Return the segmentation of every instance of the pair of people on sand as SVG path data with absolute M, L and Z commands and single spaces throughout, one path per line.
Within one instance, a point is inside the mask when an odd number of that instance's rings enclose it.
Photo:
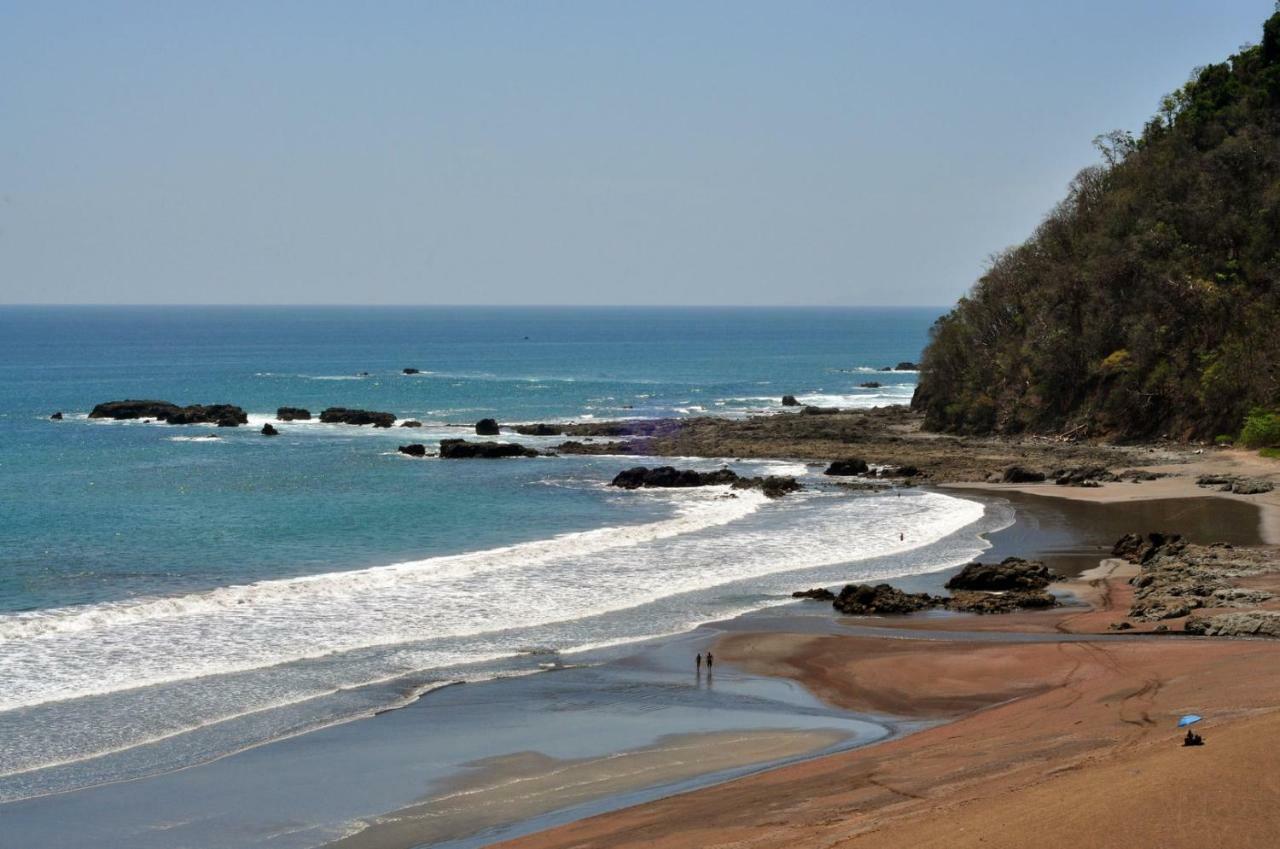
M 1189 728 L 1182 744 L 1185 746 L 1199 746 L 1204 745 L 1203 739 L 1200 734 L 1193 733 Z
M 708 652 L 705 659 L 707 668 L 709 673 L 711 672 L 714 661 L 713 653 Z M 699 652 L 696 657 L 696 668 L 700 673 L 703 663 L 703 655 Z

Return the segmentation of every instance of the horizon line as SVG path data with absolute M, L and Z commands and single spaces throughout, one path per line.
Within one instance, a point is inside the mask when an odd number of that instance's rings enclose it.
M 467 303 L 386 303 L 370 304 L 335 302 L 313 303 L 155 303 L 139 302 L 127 303 L 93 302 L 60 303 L 54 302 L 0 302 L 0 308 L 266 308 L 356 308 L 379 309 L 414 308 L 511 309 L 933 309 L 950 309 L 955 305 L 929 304 L 659 304 L 561 303 L 544 304 L 530 303 L 495 304 Z

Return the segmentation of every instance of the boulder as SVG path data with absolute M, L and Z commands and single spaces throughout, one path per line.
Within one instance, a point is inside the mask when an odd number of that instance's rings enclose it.
M 875 381 L 869 381 L 858 384 L 860 388 L 864 388 L 875 389 L 882 388 L 882 383 Z
M 462 459 L 473 458 L 490 459 L 514 457 L 537 457 L 538 451 L 513 443 L 469 442 L 463 439 L 445 439 L 440 442 L 440 457 L 444 459 Z
M 50 419 L 57 421 L 63 420 L 63 414 L 60 410 L 51 414 Z
M 1260 479 L 1242 478 L 1234 481 L 1233 482 L 1231 491 L 1236 494 L 1248 495 L 1259 494 L 1270 492 L 1274 489 L 1274 485 L 1269 481 Z
M 1043 482 L 1046 478 L 1044 473 L 1024 468 L 1020 466 L 1014 465 L 1005 469 L 1001 479 L 1003 483 L 1030 483 Z
M 411 420 L 406 420 L 400 423 L 400 427 L 414 428 L 418 428 L 422 426 L 421 421 Z
M 1280 611 L 1247 611 L 1227 613 L 1206 617 L 1192 617 L 1185 623 L 1185 630 L 1189 633 L 1210 636 L 1250 636 L 1280 638 Z
M 1040 590 L 1058 578 L 1043 562 L 1013 557 L 1009 557 L 997 564 L 985 564 L 976 562 L 965 565 L 959 573 L 946 582 L 946 588 L 954 590 L 985 591 Z
M 498 424 L 495 419 L 489 418 L 485 418 L 476 422 L 474 429 L 476 435 L 493 436 L 499 435 L 500 431 Z
M 883 583 L 873 586 L 865 584 L 846 585 L 833 602 L 834 609 L 842 613 L 856 615 L 879 614 L 905 614 L 937 606 L 941 600 L 924 593 L 907 593 Z
M 402 369 L 402 373 L 405 375 L 415 375 L 420 374 L 420 369 L 411 367 L 407 367 Z
M 425 445 L 418 443 L 413 444 L 398 446 L 399 452 L 412 457 L 425 457 L 427 452 Z
M 394 424 L 396 417 L 393 413 L 336 407 L 330 407 L 322 411 L 320 415 L 320 422 L 327 423 L 347 424 L 359 426 L 371 424 L 376 428 L 389 428 Z
M 260 433 L 264 436 L 270 437 L 279 435 L 279 431 L 270 423 L 264 423 Z
M 276 417 L 278 421 L 289 422 L 299 420 L 312 420 L 312 413 L 307 409 L 303 408 L 285 407 L 279 407 L 277 411 Z
M 788 395 L 790 394 L 782 396 L 781 403 L 783 407 L 789 407 L 800 406 L 800 403 L 794 395 Z
M 1108 482 L 1118 480 L 1117 476 L 1113 474 L 1106 468 L 1102 466 L 1084 466 L 1070 469 L 1056 470 L 1052 475 L 1056 485 L 1084 487 L 1095 486 L 1102 482 Z
M 711 472 L 700 472 L 693 470 L 680 470 L 670 466 L 650 467 L 635 467 L 619 472 L 612 480 L 610 485 L 626 489 L 649 488 L 684 488 L 704 486 L 734 484 L 740 480 L 739 476 L 730 469 L 722 469 Z
M 893 369 L 897 371 L 918 371 L 919 367 L 916 363 L 908 361 L 901 361 Z
M 864 460 L 855 458 L 848 458 L 844 459 L 832 461 L 823 474 L 830 476 L 842 476 L 865 475 L 869 470 L 869 466 Z
M 739 478 L 732 483 L 733 489 L 760 489 L 765 496 L 772 499 L 780 498 L 787 494 L 798 491 L 803 488 L 795 478 L 790 476 L 763 476 L 765 477 Z
M 1041 609 L 1055 606 L 1058 602 L 1052 594 L 1043 590 L 1017 590 L 1000 593 L 978 592 L 971 591 L 957 592 L 949 599 L 945 601 L 946 608 L 956 612 L 973 613 L 982 615 L 1007 613 L 1023 609 Z
M 839 413 L 840 409 L 836 407 L 823 407 L 808 405 L 801 409 L 801 415 L 830 415 Z
M 520 425 L 514 426 L 513 430 L 517 433 L 522 435 L 541 436 L 549 436 L 562 435 L 564 431 L 563 426 L 554 425 L 542 423 L 534 423 L 536 424 Z
M 802 598 L 823 601 L 834 601 L 837 597 L 831 590 L 824 588 L 813 588 L 801 591 L 796 591 L 792 593 L 792 598 Z

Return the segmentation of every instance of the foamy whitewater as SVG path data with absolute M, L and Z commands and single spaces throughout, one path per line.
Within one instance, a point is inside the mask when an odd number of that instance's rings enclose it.
M 181 346 L 140 344 L 175 317 L 162 311 L 0 311 L 0 344 L 16 378 L 0 384 L 1 461 L 10 475 L 0 556 L 0 801 L 173 769 L 398 705 L 447 682 L 532 673 L 588 649 L 657 636 L 782 602 L 798 587 L 937 571 L 975 556 L 984 546 L 977 534 L 1006 520 L 971 501 L 925 491 L 854 492 L 831 485 L 818 466 L 770 461 L 649 460 L 709 470 L 726 464 L 742 474 L 797 474 L 807 489 L 779 500 L 725 488 L 623 492 L 606 486 L 613 474 L 645 458 L 570 456 L 507 461 L 416 460 L 397 453 L 398 444 L 469 435 L 471 421 L 491 414 L 506 422 L 642 416 L 780 414 L 783 392 L 820 406 L 871 406 L 908 400 L 916 376 L 878 369 L 918 355 L 929 314 L 656 311 L 640 324 L 627 313 L 577 312 L 191 312 Z M 251 426 L 233 429 L 89 420 L 86 413 L 98 401 L 127 397 L 238 403 L 250 412 Z M 423 421 L 423 428 L 379 430 L 296 421 L 269 440 L 256 432 L 279 405 L 365 407 Z M 94 344 L 54 346 L 79 332 Z M 860 387 L 874 368 L 882 387 Z M 559 438 L 521 439 L 545 448 Z

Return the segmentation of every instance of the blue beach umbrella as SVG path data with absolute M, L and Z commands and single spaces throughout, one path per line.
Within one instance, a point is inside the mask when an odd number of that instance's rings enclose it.
M 1202 720 L 1204 718 L 1199 715 L 1189 714 L 1181 717 L 1178 723 L 1177 727 L 1182 728 L 1193 724 Z

